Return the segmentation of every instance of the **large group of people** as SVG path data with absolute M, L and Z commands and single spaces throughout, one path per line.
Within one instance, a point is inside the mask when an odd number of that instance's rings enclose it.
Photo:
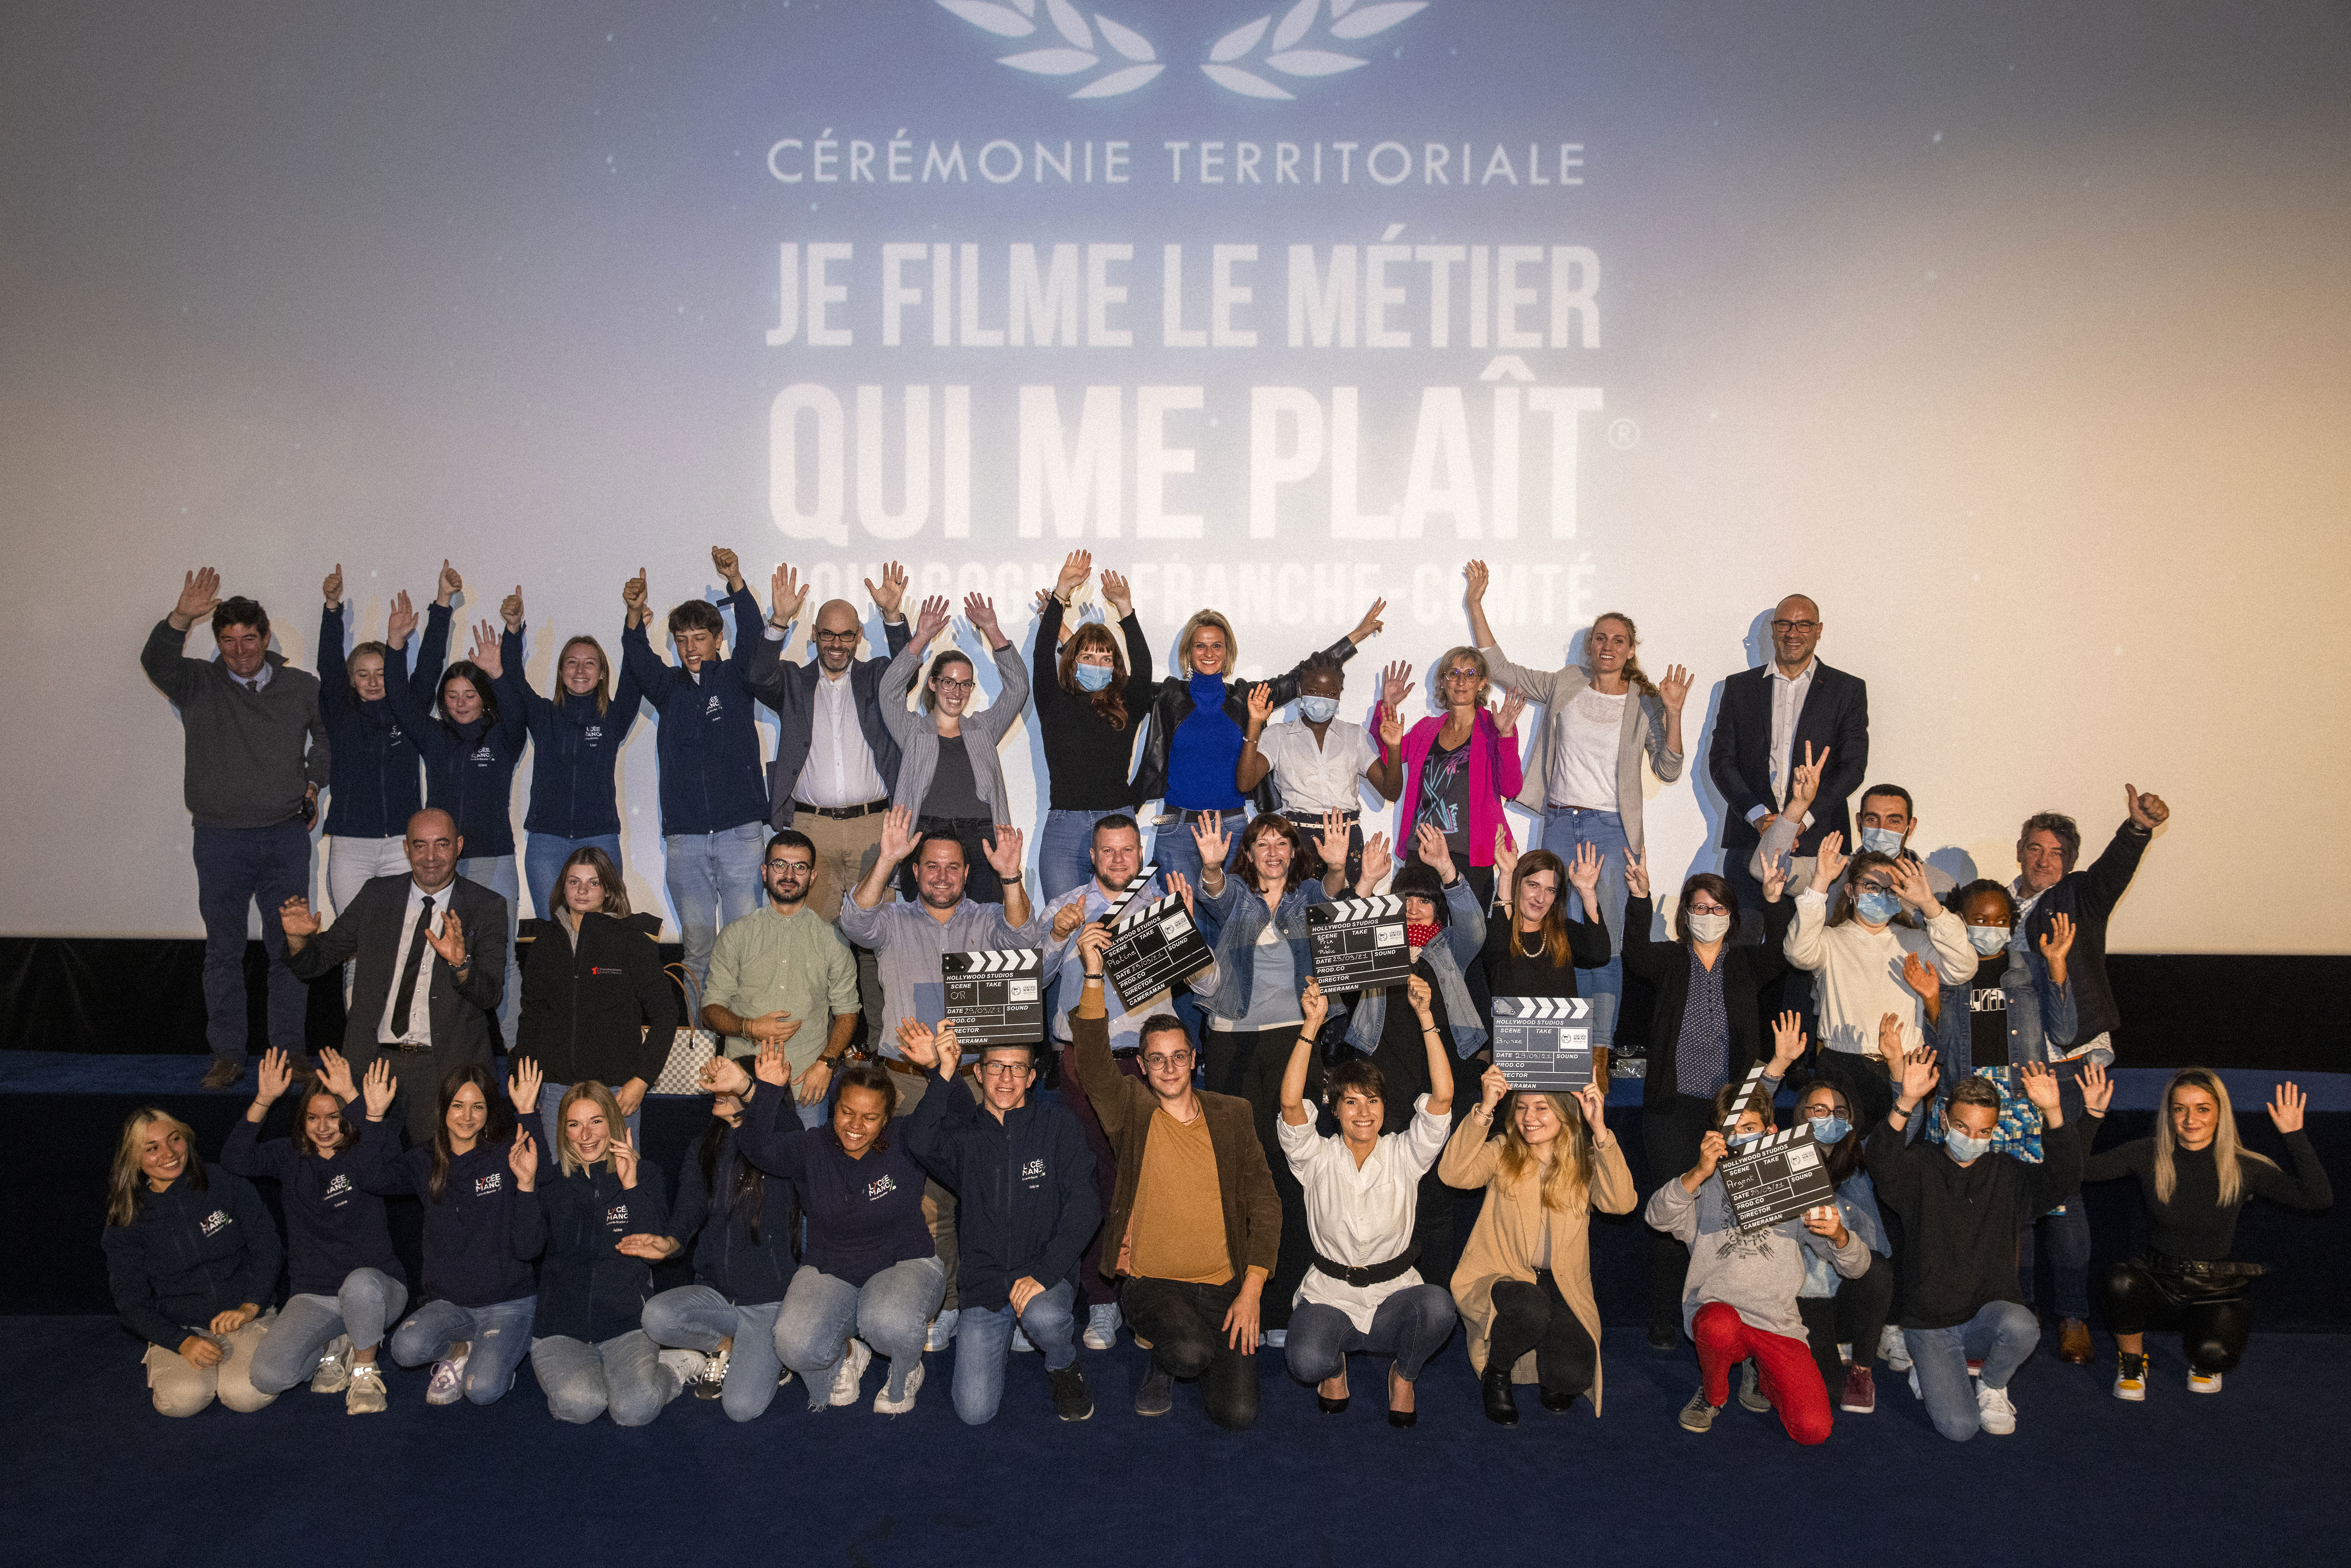
M 383 1411 L 389 1366 L 425 1368 L 428 1404 L 497 1401 L 527 1356 L 553 1416 L 640 1426 L 687 1392 L 747 1422 L 797 1378 L 811 1409 L 859 1404 L 877 1359 L 876 1413 L 914 1409 L 930 1355 L 952 1351 L 952 1406 L 970 1425 L 995 1417 L 1028 1351 L 1061 1420 L 1094 1414 L 1081 1356 L 1129 1334 L 1150 1356 L 1133 1409 L 1163 1416 L 1187 1382 L 1220 1427 L 1256 1420 L 1263 1350 L 1330 1415 L 1349 1408 L 1356 1358 L 1376 1359 L 1391 1426 L 1414 1427 L 1421 1375 L 1458 1333 L 1492 1423 L 1515 1427 L 1526 1385 L 1549 1412 L 1603 1404 L 1590 1214 L 1646 1220 L 1650 1343 L 1696 1349 L 1683 1429 L 1708 1432 L 1733 1396 L 1806 1445 L 1876 1406 L 1882 1363 L 1948 1438 L 2016 1429 L 2012 1380 L 2043 1339 L 2033 1262 L 2047 1244 L 2059 1356 L 2095 1360 L 2085 1181 L 2136 1180 L 2148 1243 L 2095 1277 L 2121 1399 L 2148 1397 L 2147 1333 L 2181 1333 L 2191 1391 L 2213 1394 L 2246 1350 L 2255 1264 L 2232 1255 L 2244 1203 L 2331 1204 L 2291 1082 L 2267 1106 L 2285 1162 L 2247 1148 L 2216 1073 L 2177 1073 L 2147 1137 L 2097 1150 L 2117 1054 L 2105 925 L 2169 808 L 2130 785 L 2112 842 L 2086 867 L 2073 819 L 2043 811 L 2022 825 L 2014 879 L 1957 881 L 1916 853 L 1913 792 L 1868 779 L 1866 685 L 1820 661 L 1821 610 L 1794 594 L 1771 612 L 1769 660 L 1727 680 L 1705 760 L 1723 810 L 1720 867 L 1654 890 L 1641 806 L 1685 768 L 1687 670 L 1645 674 L 1628 615 L 1595 620 L 1576 663 L 1551 672 L 1506 661 L 1484 613 L 1485 565 L 1465 569 L 1468 641 L 1437 658 L 1416 720 L 1409 664 L 1383 669 L 1360 722 L 1342 716 L 1347 661 L 1383 629 L 1378 601 L 1348 635 L 1268 681 L 1242 679 L 1231 622 L 1205 608 L 1185 622 L 1164 679 L 1120 575 L 1099 577 L 1113 622 L 1082 617 L 1093 561 L 1079 550 L 1041 592 L 1028 658 L 981 594 L 961 607 L 995 674 L 988 697 L 939 597 L 905 614 L 903 569 L 868 581 L 883 651 L 862 659 L 863 618 L 779 566 L 764 613 L 732 550 L 712 550 L 734 625 L 698 596 L 669 612 L 663 658 L 643 571 L 623 584 L 620 670 L 584 632 L 557 649 L 553 695 L 531 687 L 521 586 L 446 664 L 464 578 L 444 560 L 424 617 L 395 596 L 382 639 L 347 648 L 341 567 L 325 579 L 317 676 L 272 653 L 267 613 L 194 570 L 141 658 L 183 720 L 214 1090 L 246 1074 L 245 929 L 256 903 L 268 955 L 268 1042 L 250 1108 L 209 1165 L 177 1116 L 142 1108 L 122 1128 L 103 1238 L 114 1297 L 164 1414 L 258 1409 L 298 1384 Z M 653 915 L 631 909 L 617 804 L 620 748 L 648 702 L 656 709 L 664 886 L 684 953 L 673 985 Z M 1587 1000 L 1594 1078 L 1579 1091 L 1512 1086 L 1492 1051 L 1498 997 Z M 1032 948 L 1045 1019 L 1036 1040 L 960 1040 L 946 1002 L 951 954 Z M 1395 897 L 1408 974 L 1330 994 L 1316 980 L 1310 912 L 1336 897 Z M 1170 899 L 1200 932 L 1206 963 L 1139 998 L 1108 983 L 1114 920 L 1135 902 Z M 1834 1197 L 1771 1224 L 1741 1224 L 1724 1165 L 1801 1126 Z M 697 1066 L 711 1118 L 674 1173 L 643 1155 L 643 1103 L 692 1032 L 717 1038 Z M 1034 701 L 1050 803 L 1032 833 L 1015 821 L 998 746 Z M 306 1049 L 303 982 L 336 980 L 348 1004 L 340 1048 Z M 411 1281 L 384 1218 L 390 1197 L 422 1204 L 423 1271 Z M 324 798 L 329 918 L 311 906 L 310 832 Z M 1608 1080 L 1639 1073 L 1639 1111 L 1608 1115 Z M 512 776 L 533 758 L 518 856 Z M 218 658 L 183 648 L 208 618 Z M 279 1185 L 285 1238 L 255 1187 Z M 758 707 L 781 735 L 764 759 Z

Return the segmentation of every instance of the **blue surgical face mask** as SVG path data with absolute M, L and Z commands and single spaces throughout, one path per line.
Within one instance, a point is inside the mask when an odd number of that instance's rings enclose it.
M 1945 1135 L 1945 1149 L 1955 1162 L 1965 1165 L 1981 1157 L 1991 1149 L 1992 1140 L 1989 1136 L 1979 1137 L 1964 1133 L 1955 1126 L 1947 1126 Z
M 1081 663 L 1075 665 L 1073 672 L 1078 684 L 1084 691 L 1096 692 L 1103 690 L 1112 683 L 1114 672 L 1113 666 Z
M 1301 716 L 1308 721 L 1315 723 L 1327 723 L 1338 713 L 1340 699 L 1334 696 L 1308 695 L 1298 699 Z
M 1850 1124 L 1845 1117 L 1832 1114 L 1809 1119 L 1816 1143 L 1823 1145 L 1834 1145 L 1842 1141 L 1851 1131 Z
M 1882 925 L 1890 923 L 1900 911 L 1899 900 L 1890 893 L 1870 890 L 1862 892 L 1856 896 L 1855 907 L 1860 918 L 1873 925 Z
M 1904 834 L 1889 829 L 1878 828 L 1864 828 L 1860 833 L 1861 846 L 1864 851 L 1892 856 L 1898 855 L 1903 849 Z
M 1979 955 L 1988 958 L 2006 949 L 2010 943 L 2011 928 L 2005 925 L 1987 926 L 1970 925 L 1967 929 L 1970 942 Z

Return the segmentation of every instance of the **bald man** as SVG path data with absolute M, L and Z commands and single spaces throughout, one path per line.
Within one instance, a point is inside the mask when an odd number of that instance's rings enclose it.
M 1847 802 L 1863 781 L 1868 759 L 1867 692 L 1864 680 L 1823 664 L 1815 653 L 1823 630 L 1823 613 L 1811 597 L 1792 593 L 1776 605 L 1770 623 L 1771 661 L 1728 678 L 1709 748 L 1709 774 L 1729 806 L 1719 841 L 1725 852 L 1723 871 L 1745 906 L 1761 909 L 1761 885 L 1750 868 L 1754 852 L 1786 804 L 1796 764 L 1826 749 L 1829 763 L 1792 847 L 1795 855 L 1812 856 L 1827 832 L 1841 832 L 1848 853 L 1855 847 Z
M 431 808 L 411 816 L 402 842 L 410 871 L 369 881 L 325 928 L 305 897 L 288 898 L 278 910 L 293 973 L 306 981 L 336 973 L 346 961 L 357 960 L 343 1051 L 356 1080 L 379 1055 L 387 1059 L 397 1080 L 396 1105 L 413 1145 L 431 1140 L 440 1117 L 438 1096 L 441 1082 L 454 1068 L 491 1061 L 491 1020 L 502 1000 L 507 950 L 507 904 L 502 894 L 455 873 L 464 843 L 448 812 Z

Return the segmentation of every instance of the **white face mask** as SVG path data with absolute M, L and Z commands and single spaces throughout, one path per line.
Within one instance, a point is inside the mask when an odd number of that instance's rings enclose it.
M 1692 913 L 1686 915 L 1684 923 L 1690 936 L 1697 941 L 1709 943 L 1719 942 L 1726 936 L 1730 925 L 1730 916 L 1728 912 Z

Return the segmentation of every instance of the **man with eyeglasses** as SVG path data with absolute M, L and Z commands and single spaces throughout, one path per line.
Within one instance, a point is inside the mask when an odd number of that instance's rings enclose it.
M 1063 1103 L 1033 1103 L 1037 1047 L 991 1044 L 977 1063 L 977 1102 L 954 1082 L 961 1055 L 950 1025 L 932 1030 L 911 1019 L 900 1028 L 899 1042 L 908 1060 L 936 1071 L 940 1079 L 904 1124 L 908 1149 L 931 1175 L 956 1193 L 958 1319 L 952 1399 L 966 1425 L 986 1424 L 998 1410 L 1015 1326 L 1042 1355 L 1057 1416 L 1067 1422 L 1090 1418 L 1094 1404 L 1076 1363 L 1075 1319 L 1076 1273 L 1102 1218 L 1092 1154 L 1074 1115 Z
M 1228 1430 L 1246 1430 L 1257 1418 L 1259 1393 L 1256 1362 L 1263 1285 L 1278 1263 L 1282 1210 L 1247 1100 L 1196 1090 L 1191 1040 L 1173 1014 L 1156 1014 L 1141 1026 L 1141 1080 L 1123 1075 L 1111 1054 L 1102 964 L 1112 933 L 1097 923 L 1080 934 L 1084 985 L 1072 1020 L 1076 1072 L 1116 1155 L 1117 1180 L 1105 1227 L 1105 1275 L 1124 1276 L 1123 1313 L 1135 1333 L 1152 1346 L 1152 1365 L 1134 1396 L 1136 1414 L 1155 1417 L 1171 1410 L 1174 1378 L 1200 1379 L 1210 1420 Z
M 857 963 L 838 932 L 810 905 L 809 891 L 815 879 L 816 852 L 808 834 L 787 829 L 770 837 L 761 872 L 768 902 L 761 909 L 724 927 L 714 947 L 701 1016 L 705 1026 L 726 1037 L 725 1054 L 754 1057 L 761 1046 L 773 1043 L 783 1047 L 802 1126 L 816 1127 L 826 1118 L 826 1096 L 860 1020 Z
M 1823 624 L 1814 601 L 1796 593 L 1780 601 L 1771 620 L 1771 662 L 1729 676 L 1709 749 L 1708 772 L 1729 807 L 1719 841 L 1725 852 L 1723 872 L 1743 906 L 1760 911 L 1764 904 L 1761 884 L 1750 865 L 1762 836 L 1787 812 L 1798 767 L 1806 760 L 1806 747 L 1827 760 L 1809 806 L 1792 809 L 1801 825 L 1790 848 L 1796 855 L 1813 856 L 1822 839 L 1832 831 L 1854 838 L 1847 801 L 1863 782 L 1868 759 L 1867 693 L 1864 680 L 1827 665 L 1815 656 Z

